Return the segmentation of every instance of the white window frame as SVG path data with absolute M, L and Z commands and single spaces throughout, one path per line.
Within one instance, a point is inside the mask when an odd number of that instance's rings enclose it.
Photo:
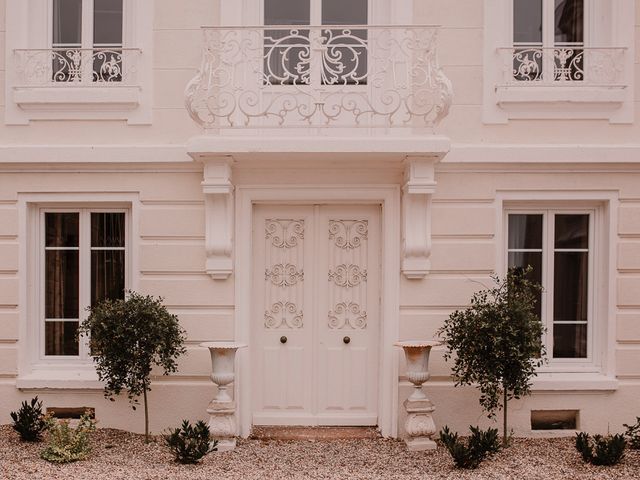
M 89 352 L 88 343 L 85 338 L 80 339 L 79 356 L 45 355 L 45 324 L 47 320 L 45 316 L 46 267 L 45 260 L 46 247 L 45 242 L 45 213 L 79 213 L 79 325 L 88 318 L 89 313 L 87 309 L 91 301 L 91 252 L 97 248 L 91 247 L 91 213 L 125 213 L 125 247 L 120 248 L 125 251 L 125 292 L 128 288 L 130 274 L 128 266 L 130 253 L 129 245 L 130 241 L 129 236 L 129 210 L 122 208 L 75 208 L 71 207 L 61 208 L 41 207 L 39 211 L 38 230 L 34 233 L 39 240 L 40 255 L 38 261 L 38 281 L 36 285 L 38 302 L 37 344 L 38 362 L 50 365 L 75 363 L 93 365 Z
M 6 0 L 6 44 L 5 123 L 9 125 L 28 125 L 31 120 L 125 120 L 132 125 L 147 125 L 152 123 L 153 79 L 153 34 L 154 0 L 123 0 L 123 48 L 140 50 L 136 56 L 135 85 L 114 84 L 104 85 L 93 82 L 61 82 L 51 85 L 23 85 L 19 72 L 18 51 L 26 49 L 42 50 L 52 48 L 53 0 Z M 87 9 L 84 4 L 93 0 L 83 0 L 83 24 L 82 38 L 83 46 L 91 44 L 89 48 L 93 48 L 93 8 Z
M 585 27 L 584 42 L 587 47 L 614 48 L 620 53 L 622 73 L 620 83 L 615 85 L 584 85 L 580 82 L 567 82 L 563 85 L 537 85 L 533 82 L 505 83 L 505 48 L 513 47 L 513 0 L 484 0 L 483 107 L 483 123 L 488 124 L 504 124 L 513 119 L 560 119 L 567 120 L 602 119 L 614 124 L 628 124 L 634 122 L 634 52 L 635 38 L 634 31 L 635 7 L 634 0 L 585 0 Z M 553 46 L 554 31 L 547 28 L 546 36 L 543 28 L 543 45 Z M 543 23 L 553 24 L 553 9 L 546 7 L 543 16 Z M 547 61 L 543 67 L 546 72 L 550 67 Z M 542 0 L 550 6 L 553 0 Z
M 594 285 L 597 280 L 594 266 L 600 261 L 596 244 L 598 217 L 598 208 L 569 208 L 539 207 L 531 206 L 530 208 L 516 207 L 505 207 L 504 212 L 504 237 L 506 241 L 503 262 L 508 266 L 508 253 L 521 250 L 508 248 L 508 237 L 509 215 L 523 214 L 528 215 L 542 215 L 543 219 L 542 242 L 542 284 L 544 288 L 542 295 L 542 320 L 547 332 L 542 336 L 549 362 L 540 369 L 541 372 L 599 372 L 601 362 L 600 353 L 596 347 L 599 343 L 597 336 L 598 329 L 593 326 L 597 320 L 597 305 L 594 293 Z M 556 249 L 554 243 L 555 216 L 564 214 L 589 215 L 588 262 L 588 271 L 587 342 L 587 356 L 583 358 L 553 358 L 553 334 L 554 322 L 553 318 L 554 298 L 554 271 L 555 267 L 554 256 Z
M 59 389 L 103 389 L 103 383 L 98 381 L 94 365 L 90 358 L 44 356 L 41 332 L 43 330 L 44 306 L 41 302 L 41 291 L 44 287 L 40 267 L 43 259 L 41 255 L 44 250 L 44 238 L 41 211 L 78 211 L 84 209 L 91 211 L 125 211 L 125 289 L 138 290 L 139 277 L 133 273 L 138 272 L 139 259 L 137 253 L 139 202 L 138 194 L 134 193 L 60 193 L 29 193 L 19 194 L 18 201 L 20 216 L 19 236 L 25 239 L 25 248 L 21 249 L 19 264 L 20 271 L 27 272 L 26 279 L 20 286 L 20 328 L 18 376 L 16 380 L 17 388 L 29 390 L 46 388 Z M 90 232 L 84 234 L 90 236 Z

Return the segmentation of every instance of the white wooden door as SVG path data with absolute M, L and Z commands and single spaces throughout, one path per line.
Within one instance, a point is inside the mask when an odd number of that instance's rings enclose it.
M 342 205 L 277 206 L 269 205 L 255 207 L 253 235 L 254 259 L 252 345 L 253 423 L 265 425 L 377 425 L 380 264 L 380 208 L 376 206 Z

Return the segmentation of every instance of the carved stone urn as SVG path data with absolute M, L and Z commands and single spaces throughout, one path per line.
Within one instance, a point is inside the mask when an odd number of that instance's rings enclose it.
M 405 429 L 408 436 L 405 441 L 409 450 L 431 450 L 436 449 L 436 444 L 432 439 L 436 429 L 432 414 L 435 409 L 434 405 L 427 397 L 422 389 L 422 385 L 429 379 L 428 365 L 430 352 L 432 347 L 442 344 L 436 341 L 406 341 L 393 344 L 404 349 L 407 366 L 407 378 L 414 386 L 414 391 L 404 403 L 408 415 L 405 424 Z
M 236 404 L 227 391 L 228 386 L 235 380 L 235 357 L 237 349 L 246 347 L 248 345 L 228 342 L 207 342 L 199 344 L 201 347 L 208 348 L 211 356 L 212 370 L 211 379 L 218 387 L 217 395 L 209 404 L 207 411 L 209 415 L 209 427 L 211 435 L 218 443 L 217 452 L 233 450 L 236 445 L 237 428 L 235 418 Z

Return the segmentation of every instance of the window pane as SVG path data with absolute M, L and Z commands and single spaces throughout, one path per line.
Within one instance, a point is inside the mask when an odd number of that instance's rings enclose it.
M 98 302 L 105 299 L 120 299 L 124 298 L 125 279 L 125 252 L 121 250 L 95 250 L 91 252 L 91 305 L 93 306 Z
M 580 43 L 584 41 L 584 0 L 555 0 L 555 39 L 556 43 Z
M 555 252 L 554 293 L 554 320 L 559 321 L 586 321 L 588 308 L 588 252 Z
M 45 314 L 46 318 L 58 318 L 75 319 L 79 318 L 79 299 L 78 295 L 79 287 L 79 254 L 78 250 L 47 250 L 45 253 Z
M 310 21 L 310 0 L 264 0 L 264 25 L 309 25 Z
M 368 0 L 322 0 L 322 25 L 366 25 L 368 22 Z
M 123 0 L 94 0 L 94 44 L 101 44 L 118 45 L 122 44 L 123 38 Z
M 79 213 L 45 213 L 45 243 L 46 247 L 77 247 L 79 243 Z
M 78 322 L 46 322 L 45 327 L 45 355 L 66 355 L 75 356 L 79 355 L 79 343 L 77 338 L 78 326 Z
M 554 339 L 553 354 L 553 358 L 587 358 L 587 325 L 581 324 L 577 325 L 565 324 L 555 324 L 553 335 Z
M 80 46 L 81 42 L 82 20 L 82 0 L 53 0 L 53 42 L 54 46 L 61 44 L 68 45 L 75 45 Z
M 514 43 L 542 43 L 542 0 L 514 0 Z
M 589 244 L 589 215 L 582 214 L 578 215 L 557 214 L 555 217 L 555 248 L 560 249 L 587 249 Z
M 508 257 L 508 261 L 509 267 L 518 267 L 525 268 L 530 265 L 533 269 L 528 278 L 542 285 L 542 259 L 543 257 L 542 252 L 509 252 Z M 541 318 L 542 310 L 542 292 L 538 292 L 536 300 L 535 311 L 539 318 Z
M 106 213 L 91 213 L 91 247 L 125 247 L 125 213 L 114 213 L 108 212 Z
M 539 214 L 510 214 L 508 217 L 508 249 L 542 249 L 543 215 Z

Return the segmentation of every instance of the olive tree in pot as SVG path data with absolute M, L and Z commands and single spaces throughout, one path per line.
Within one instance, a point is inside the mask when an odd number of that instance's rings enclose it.
M 529 268 L 511 268 L 503 279 L 493 274 L 495 286 L 475 293 L 467 309 L 453 312 L 438 332 L 446 346 L 445 361 L 453 360 L 452 370 L 456 385 L 477 385 L 480 390 L 480 403 L 491 419 L 497 412 L 501 407 L 503 413 L 503 446 L 508 445 L 508 401 L 530 394 L 531 380 L 536 374 L 536 369 L 543 364 L 545 353 L 542 337 L 544 329 L 535 307 L 543 287 L 527 278 L 531 272 Z
M 151 385 L 151 373 L 154 366 L 160 367 L 165 375 L 177 372 L 177 358 L 186 352 L 184 345 L 185 333 L 179 324 L 177 316 L 169 313 L 162 303 L 162 299 L 128 292 L 127 299 L 105 300 L 90 308 L 90 315 L 80 328 L 81 334 L 89 337 L 89 345 L 99 379 L 104 382 L 104 393 L 106 398 L 115 401 L 114 397 L 125 391 L 134 410 L 139 403 L 138 398 L 143 395 L 145 421 L 145 441 L 149 443 L 149 413 L 147 395 Z

